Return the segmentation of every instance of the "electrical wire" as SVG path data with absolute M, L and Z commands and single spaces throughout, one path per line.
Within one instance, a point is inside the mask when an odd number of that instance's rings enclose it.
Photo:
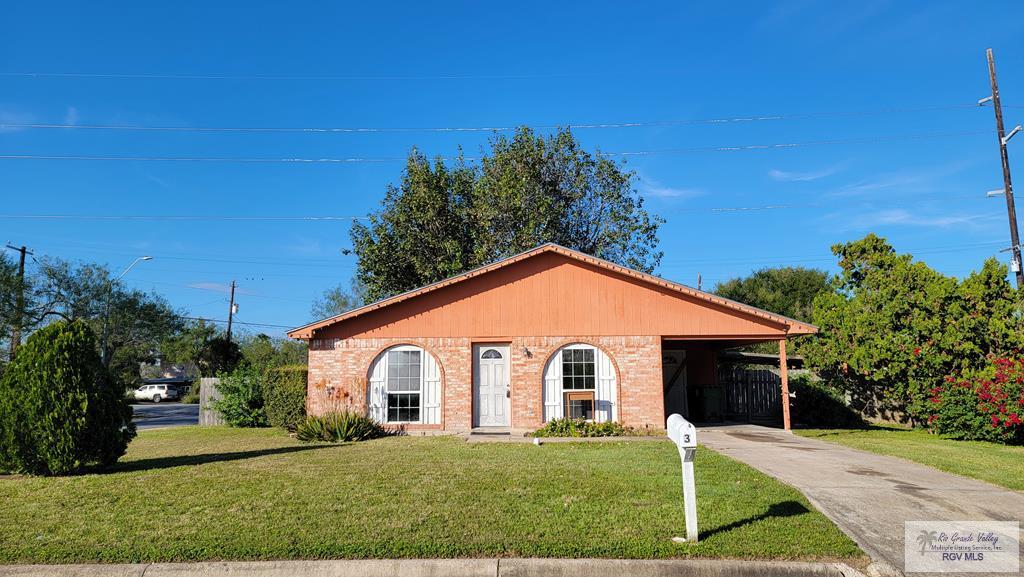
M 277 163 L 302 164 L 346 164 L 404 162 L 408 158 L 403 156 L 389 157 L 326 157 L 316 158 L 286 157 L 282 158 L 264 157 L 210 157 L 126 156 L 3 154 L 0 159 L 9 160 L 54 160 L 155 162 L 248 163 L 262 164 Z M 931 133 L 864 137 L 783 143 L 756 144 L 729 146 L 713 146 L 637 151 L 600 152 L 600 156 L 627 157 L 698 153 L 703 152 L 729 152 L 799 148 L 816 146 L 891 142 L 895 141 L 950 138 L 967 136 L 988 135 L 992 131 L 963 131 L 957 132 Z M 465 160 L 478 161 L 482 157 L 438 157 L 443 161 Z
M 490 132 L 515 130 L 517 126 L 502 125 L 447 127 L 230 127 L 202 127 L 106 124 L 30 123 L 1 123 L 0 129 L 44 129 L 107 131 L 201 132 L 210 133 L 226 132 L 243 133 L 398 133 L 421 132 Z M 618 122 L 548 124 L 527 124 L 533 128 L 544 129 L 555 129 L 564 127 L 574 129 L 606 129 L 706 125 L 718 125 L 770 121 L 851 117 L 918 112 L 925 112 L 977 108 L 977 104 L 955 104 L 901 108 L 883 108 L 871 110 L 784 114 L 772 114 L 743 116 L 739 115 L 716 118 Z

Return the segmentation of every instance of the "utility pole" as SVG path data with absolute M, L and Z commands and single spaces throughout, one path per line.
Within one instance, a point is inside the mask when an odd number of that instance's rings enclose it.
M 26 255 L 34 254 L 24 246 L 16 247 L 9 244 L 5 246 L 20 253 L 18 273 L 18 281 L 14 322 L 13 322 L 10 346 L 10 360 L 14 360 L 17 348 L 20 346 L 21 330 L 23 322 L 25 304 L 24 285 L 24 275 Z
M 1021 265 L 1021 251 L 1013 190 L 1007 150 L 1008 139 L 1005 134 L 1000 96 L 998 89 L 994 57 L 992 49 L 987 49 L 987 56 L 991 87 L 991 99 L 995 113 L 996 126 L 1000 149 L 1004 187 L 1004 191 L 1010 228 L 1012 261 L 1011 268 L 1015 275 L 1017 289 L 1024 287 L 1024 272 Z M 983 104 L 987 99 L 982 99 L 978 104 Z
M 231 284 L 230 295 L 230 300 L 228 320 L 227 327 L 227 340 L 231 342 L 233 315 L 236 310 L 236 306 L 234 302 L 235 289 L 236 287 L 236 282 L 233 280 Z

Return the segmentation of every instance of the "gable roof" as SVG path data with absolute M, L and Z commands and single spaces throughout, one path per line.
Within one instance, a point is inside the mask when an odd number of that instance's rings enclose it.
M 794 319 L 670 281 L 595 257 L 552 243 L 548 243 L 527 251 L 434 283 L 365 305 L 338 315 L 295 328 L 287 333 L 289 337 L 297 339 L 311 339 L 317 330 L 441 289 L 516 263 L 544 253 L 554 253 L 619 274 L 631 277 L 652 285 L 664 288 L 719 306 L 764 319 L 784 326 L 788 335 L 812 334 L 817 332 L 817 327 Z

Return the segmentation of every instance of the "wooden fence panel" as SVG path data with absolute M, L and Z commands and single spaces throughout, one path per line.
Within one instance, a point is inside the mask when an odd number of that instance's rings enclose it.
M 219 378 L 206 377 L 200 379 L 200 409 L 199 426 L 221 425 L 225 424 L 219 412 L 212 408 L 212 402 L 221 399 L 222 395 L 217 388 L 220 380 Z

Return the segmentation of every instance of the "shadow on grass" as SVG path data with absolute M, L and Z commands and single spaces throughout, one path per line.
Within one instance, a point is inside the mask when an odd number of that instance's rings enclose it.
M 318 444 L 316 445 L 284 447 L 256 450 L 221 453 L 214 453 L 191 455 L 185 455 L 120 462 L 106 469 L 86 471 L 89 473 L 104 474 L 157 470 L 183 466 L 199 465 L 211 463 L 226 462 L 256 458 L 265 456 L 285 454 L 336 447 L 344 445 L 332 445 Z
M 811 512 L 804 504 L 794 501 L 784 501 L 784 502 L 772 504 L 767 511 L 758 515 L 735 521 L 726 525 L 715 528 L 700 534 L 700 539 L 706 539 L 712 536 L 720 533 L 724 533 L 764 520 L 771 518 L 782 518 L 800 515 Z

